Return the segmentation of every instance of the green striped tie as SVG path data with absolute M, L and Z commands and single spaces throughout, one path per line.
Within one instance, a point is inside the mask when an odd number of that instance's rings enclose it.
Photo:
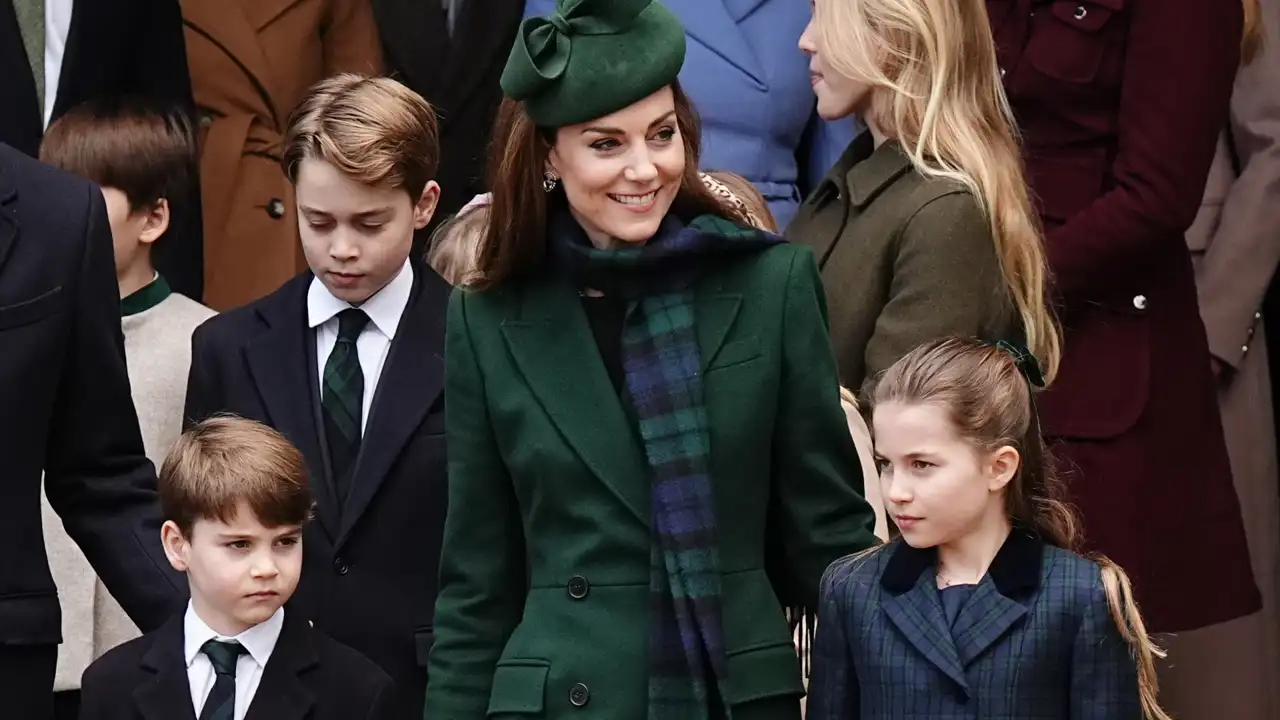
M 45 87 L 44 64 L 45 38 L 45 0 L 13 0 L 16 16 L 24 46 L 32 70 L 42 119 L 43 117 Z
M 357 339 L 369 321 L 367 314 L 360 309 L 350 308 L 339 313 L 339 327 L 337 341 L 326 362 L 323 377 L 322 406 L 332 475 L 337 485 L 341 499 L 345 499 L 351 473 L 359 453 L 362 435 L 361 421 L 364 390 L 364 379 L 358 356 Z
M 239 643 L 210 640 L 201 647 L 201 652 L 208 657 L 215 670 L 215 682 L 203 706 L 198 720 L 233 720 L 235 705 L 235 694 L 236 669 L 238 657 L 248 651 Z

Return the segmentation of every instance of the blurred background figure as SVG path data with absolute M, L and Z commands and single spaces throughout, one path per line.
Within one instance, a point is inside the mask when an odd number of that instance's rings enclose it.
M 1280 687 L 1273 682 L 1280 663 L 1280 476 L 1277 465 L 1267 341 L 1260 313 L 1264 296 L 1280 261 L 1280 51 L 1280 4 L 1273 0 L 1244 0 L 1246 27 L 1242 67 L 1236 77 L 1227 125 L 1220 137 L 1200 211 L 1186 236 L 1195 266 L 1200 312 L 1205 325 L 1231 468 L 1242 511 L 1254 574 L 1262 594 L 1263 612 L 1167 639 L 1170 656 L 1161 671 L 1162 700 L 1178 720 L 1215 720 L 1219 718 L 1280 719 Z
M 36 158 L 45 128 L 69 110 L 87 101 L 136 96 L 189 111 L 192 97 L 179 8 L 175 0 L 5 0 L 0 3 L 0 121 L 0 141 Z M 156 257 L 158 267 L 176 291 L 199 300 L 202 288 L 202 257 L 198 198 L 194 186 L 190 200 L 182 202 L 183 214 L 172 218 L 172 227 L 165 251 Z
M 436 109 L 440 125 L 441 162 L 437 177 L 441 187 L 440 200 L 431 225 L 415 234 L 415 256 L 425 249 L 432 232 L 476 195 L 488 190 L 483 176 L 494 120 L 501 95 L 498 81 L 514 41 L 525 0 L 371 0 L 383 46 L 387 73 L 420 94 Z
M 662 0 L 681 21 L 687 34 L 687 60 L 679 76 L 680 85 L 692 100 L 702 122 L 701 166 L 741 174 L 763 193 L 779 227 L 785 229 L 798 210 L 801 199 L 824 177 L 860 128 L 851 118 L 828 124 L 817 117 L 808 59 L 796 51 L 796 44 L 809 19 L 810 9 L 803 0 Z M 526 0 L 525 15 L 546 15 L 555 10 L 556 0 Z
M 205 303 L 219 311 L 242 305 L 268 294 L 306 267 L 299 242 L 294 193 L 280 165 L 281 139 L 292 110 L 311 85 L 334 74 L 346 71 L 377 75 L 382 71 L 382 54 L 369 0 L 180 0 L 195 99 L 200 116 L 200 178 L 203 200 L 205 263 Z

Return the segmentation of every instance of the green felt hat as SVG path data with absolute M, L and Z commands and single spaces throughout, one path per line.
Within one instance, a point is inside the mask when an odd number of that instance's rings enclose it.
M 523 102 L 533 122 L 542 127 L 561 127 L 593 120 L 626 107 L 673 83 L 683 64 L 686 47 L 685 34 L 681 23 L 659 0 L 557 0 L 557 10 L 548 16 L 530 17 L 522 22 L 500 82 L 506 96 Z

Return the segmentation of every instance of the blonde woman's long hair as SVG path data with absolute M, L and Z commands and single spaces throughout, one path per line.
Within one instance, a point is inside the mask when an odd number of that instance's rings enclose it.
M 1023 324 L 1026 344 L 1043 364 L 1047 380 L 1055 375 L 1061 355 L 1059 332 L 1047 298 L 1048 274 L 1041 227 L 1026 184 L 1014 120 L 1002 85 L 984 0 L 815 0 L 814 26 L 819 52 L 829 67 L 840 75 L 866 82 L 873 90 L 868 121 L 901 143 L 919 173 L 960 183 L 975 196 L 988 219 L 1007 288 Z

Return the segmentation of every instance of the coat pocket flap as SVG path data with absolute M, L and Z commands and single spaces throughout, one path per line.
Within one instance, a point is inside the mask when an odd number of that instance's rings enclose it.
M 549 671 L 549 662 L 535 659 L 505 660 L 496 666 L 487 714 L 491 716 L 505 713 L 510 714 L 526 714 L 539 715 L 544 712 L 546 682 Z
M 787 695 L 803 696 L 804 692 L 801 676 L 799 660 L 795 645 L 790 641 L 756 646 L 731 652 L 727 659 L 729 681 L 726 688 L 726 700 L 734 706 L 765 698 Z
M 62 286 L 57 286 L 52 289 L 34 298 L 8 306 L 0 307 L 0 330 L 17 327 L 33 323 L 51 315 L 61 309 L 62 303 Z

